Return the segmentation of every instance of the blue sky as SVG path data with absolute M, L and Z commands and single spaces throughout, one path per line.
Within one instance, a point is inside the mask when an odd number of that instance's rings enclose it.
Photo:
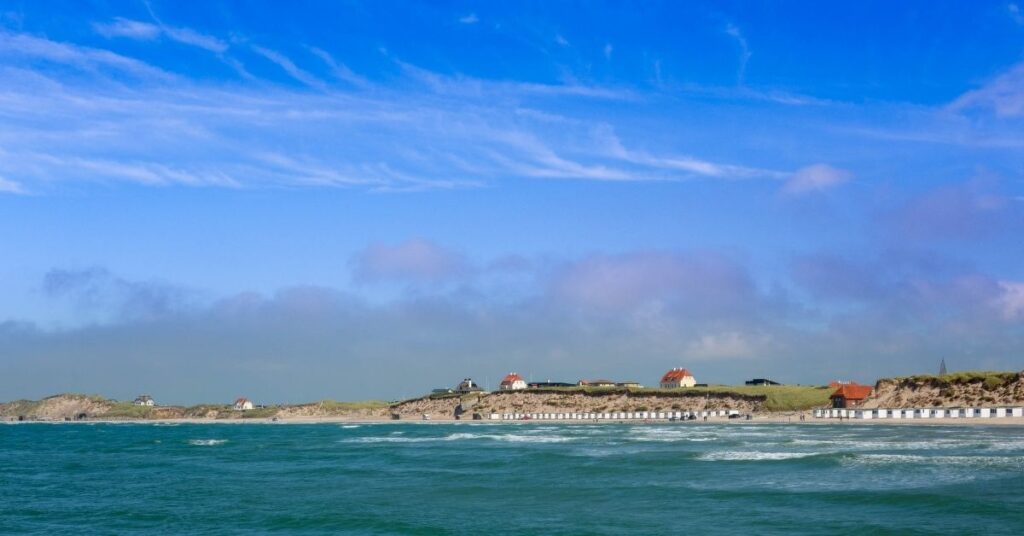
M 562 381 L 601 376 L 654 383 L 664 368 L 686 365 L 703 381 L 731 383 L 757 376 L 807 383 L 934 371 L 943 357 L 952 369 L 1024 369 L 1024 6 L 1016 2 L 788 3 L 464 3 L 0 2 L 0 363 L 0 400 L 74 390 L 129 397 L 144 391 L 170 403 L 248 397 L 276 401 L 408 396 L 470 376 L 493 384 L 508 370 Z

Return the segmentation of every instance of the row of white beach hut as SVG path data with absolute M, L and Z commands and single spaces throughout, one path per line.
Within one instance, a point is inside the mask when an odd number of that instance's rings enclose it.
M 709 410 L 696 412 L 682 411 L 656 412 L 607 412 L 573 413 L 490 413 L 490 420 L 656 420 L 685 419 L 709 417 L 728 417 L 741 414 L 738 410 L 723 410 Z
M 995 408 L 933 408 L 889 409 L 884 408 L 872 409 L 844 409 L 834 408 L 813 410 L 814 418 L 831 418 L 868 420 L 875 419 L 920 419 L 993 418 L 1024 417 L 1024 407 L 997 407 Z

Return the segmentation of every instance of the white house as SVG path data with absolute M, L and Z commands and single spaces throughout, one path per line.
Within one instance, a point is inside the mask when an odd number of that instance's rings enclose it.
M 155 402 L 150 395 L 139 395 L 134 401 L 134 405 L 143 406 L 147 406 L 151 407 L 155 405 Z
M 524 379 L 519 374 L 511 372 L 506 376 L 505 376 L 499 385 L 499 390 L 517 390 L 526 389 L 527 385 Z
M 676 388 L 693 387 L 697 384 L 694 377 L 686 368 L 673 368 L 664 374 L 661 379 L 660 384 L 660 388 Z
M 248 399 L 243 397 L 239 398 L 235 401 L 233 409 L 236 411 L 245 411 L 251 410 L 255 407 L 252 402 Z

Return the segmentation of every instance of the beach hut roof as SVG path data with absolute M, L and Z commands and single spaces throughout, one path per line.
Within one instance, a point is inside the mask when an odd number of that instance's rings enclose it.
M 692 375 L 687 369 L 683 368 L 673 368 L 664 374 L 660 382 L 666 382 L 677 381 L 687 377 L 691 377 Z

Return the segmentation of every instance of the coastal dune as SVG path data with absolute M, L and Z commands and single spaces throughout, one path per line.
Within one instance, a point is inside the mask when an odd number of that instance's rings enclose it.
M 246 411 L 235 411 L 232 406 L 223 404 L 202 404 L 194 406 L 142 406 L 94 395 L 60 394 L 37 401 L 22 400 L 0 404 L 0 421 L 134 421 L 185 420 L 201 422 L 239 422 L 261 420 L 277 420 L 289 422 L 415 420 L 487 419 L 493 414 L 538 414 L 654 412 L 698 412 L 706 410 L 735 410 L 759 420 L 788 420 L 813 408 L 828 407 L 833 389 L 823 386 L 788 386 L 717 386 L 677 389 L 567 387 L 488 392 L 446 393 L 393 402 L 378 401 L 342 402 L 327 400 L 301 404 L 265 406 Z M 897 408 L 987 407 L 1024 405 L 1024 372 L 962 372 L 939 376 L 918 376 L 882 379 L 877 382 L 873 392 L 858 408 Z

